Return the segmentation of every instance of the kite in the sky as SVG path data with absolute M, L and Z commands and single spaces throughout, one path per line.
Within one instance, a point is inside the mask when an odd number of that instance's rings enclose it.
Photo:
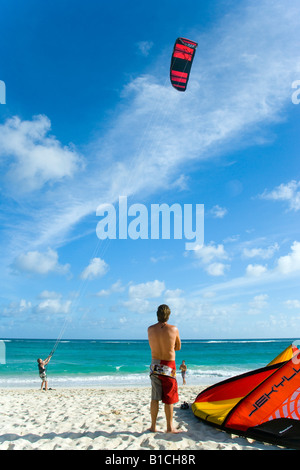
M 170 75 L 170 79 L 173 86 L 175 88 L 179 91 L 185 91 L 186 89 L 192 64 L 196 50 L 198 44 L 188 39 L 182 38 L 177 38 L 175 43 L 171 60 Z

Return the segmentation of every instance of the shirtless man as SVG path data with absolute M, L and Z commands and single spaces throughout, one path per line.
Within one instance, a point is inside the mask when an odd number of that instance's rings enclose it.
M 178 389 L 176 375 L 175 352 L 181 349 L 181 343 L 177 327 L 167 324 L 171 311 L 167 305 L 159 305 L 157 312 L 157 316 L 158 322 L 148 328 L 148 338 L 152 356 L 152 361 L 150 369 L 150 374 L 152 385 L 151 408 L 151 427 L 149 431 L 156 432 L 156 421 L 158 413 L 160 399 L 165 405 L 165 412 L 167 424 L 167 432 L 172 433 L 180 432 L 173 427 L 173 404 L 178 402 Z
M 186 383 L 186 375 L 187 367 L 184 360 L 183 360 L 181 365 L 180 366 L 181 373 L 183 381 L 183 385 L 187 384 Z

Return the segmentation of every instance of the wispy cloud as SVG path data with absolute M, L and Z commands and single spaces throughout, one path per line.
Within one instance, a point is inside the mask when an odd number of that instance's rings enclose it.
M 104 276 L 107 272 L 109 268 L 108 264 L 102 259 L 97 257 L 91 259 L 89 265 L 82 271 L 81 276 L 80 276 L 82 280 L 91 280 Z
M 95 295 L 98 297 L 104 297 L 108 296 L 112 294 L 124 292 L 125 288 L 122 284 L 120 280 L 117 281 L 111 285 L 111 287 L 107 289 L 103 289 L 96 293 Z
M 219 261 L 222 260 L 228 260 L 229 258 L 223 244 L 215 245 L 213 242 L 208 245 L 204 245 L 200 247 L 194 251 L 194 256 L 199 259 L 206 272 L 210 275 L 215 276 L 221 276 L 225 274 L 225 272 L 230 266 Z
M 296 211 L 300 210 L 300 181 L 293 180 L 285 184 L 283 183 L 276 187 L 270 191 L 265 190 L 265 192 L 259 196 L 263 199 L 275 201 L 281 201 L 286 202 L 290 210 Z
M 23 121 L 17 117 L 13 117 L 0 126 L 0 160 L 6 164 L 6 177 L 4 181 L 9 185 L 8 192 L 23 194 L 41 189 L 46 184 L 60 181 L 66 178 L 72 177 L 76 171 L 78 171 L 82 163 L 81 158 L 74 148 L 64 146 L 53 136 L 49 134 L 51 126 L 50 120 L 46 116 L 40 115 L 35 117 L 30 121 Z
M 141 75 L 130 82 L 123 90 L 121 107 L 116 109 L 108 131 L 92 142 L 85 150 L 85 168 L 78 152 L 70 146 L 66 147 L 55 138 L 48 135 L 50 123 L 46 117 L 24 122 L 17 118 L 0 128 L 0 139 L 2 162 L 6 170 L 6 185 L 11 178 L 33 191 L 47 187 L 47 191 L 41 191 L 32 198 L 29 205 L 23 207 L 22 231 L 15 236 L 10 250 L 21 250 L 24 245 L 38 249 L 64 243 L 71 230 L 86 216 L 95 212 L 98 204 L 116 201 L 120 194 L 149 196 L 162 187 L 174 183 L 190 163 L 210 158 L 217 154 L 221 155 L 228 147 L 259 143 L 264 140 L 264 125 L 282 119 L 284 107 L 290 102 L 290 86 L 299 71 L 299 65 L 295 59 L 299 50 L 300 5 L 289 0 L 274 3 L 270 0 L 258 2 L 247 1 L 233 14 L 228 14 L 215 29 L 204 35 L 200 33 L 193 38 L 200 42 L 187 93 L 180 94 L 169 85 L 168 76 L 158 80 L 156 75 Z M 163 54 L 153 66 L 153 70 L 161 70 L 161 64 L 169 63 L 170 57 Z M 8 165 L 7 157 L 11 153 L 14 157 L 14 165 Z M 14 133 L 14 143 L 9 143 L 8 132 Z M 26 168 L 25 161 L 30 162 Z
M 145 283 L 135 284 L 130 285 L 128 292 L 129 299 L 123 302 L 123 304 L 127 309 L 131 311 L 145 314 L 154 311 L 157 300 L 163 293 L 166 289 L 164 281 L 155 280 L 153 281 L 149 281 Z M 155 299 L 155 301 L 152 300 Z
M 252 315 L 256 315 L 260 314 L 263 309 L 267 306 L 268 302 L 267 303 L 268 297 L 268 295 L 266 294 L 261 294 L 256 296 L 255 296 L 253 300 L 249 303 L 250 309 L 248 310 L 248 314 Z
M 290 299 L 284 302 L 284 304 L 290 309 L 300 309 L 300 301 L 297 299 Z
M 220 205 L 215 205 L 210 211 L 209 213 L 214 217 L 217 218 L 223 218 L 228 212 L 228 210 L 224 207 L 218 206 Z
M 287 275 L 300 272 L 300 242 L 296 241 L 292 244 L 291 248 L 291 252 L 288 254 L 279 258 L 275 270 L 277 272 L 280 274 Z
M 212 285 L 208 288 L 206 288 L 196 294 L 204 295 L 207 293 L 214 294 L 224 292 L 226 297 L 232 296 L 236 297 L 240 288 L 243 293 L 248 289 L 256 289 L 260 290 L 262 285 L 270 285 L 277 286 L 281 283 L 284 286 L 286 281 L 299 276 L 300 270 L 300 242 L 294 241 L 292 244 L 288 253 L 279 257 L 273 263 L 271 267 L 267 265 L 257 264 L 248 264 L 243 275 L 231 279 L 217 284 Z
M 151 41 L 141 41 L 137 43 L 138 52 L 142 55 L 146 57 L 149 55 L 150 51 L 151 50 L 153 46 L 153 42 Z
M 273 257 L 275 253 L 279 250 L 279 245 L 277 242 L 265 248 L 259 247 L 254 247 L 250 248 L 246 247 L 243 250 L 243 256 L 246 258 L 256 258 L 256 257 L 264 259 L 269 259 Z
M 36 306 L 35 307 L 35 311 L 39 314 L 44 314 L 42 315 L 48 314 L 53 315 L 58 314 L 65 315 L 69 313 L 70 313 L 72 303 L 71 300 L 62 301 L 60 298 L 50 298 L 42 301 Z
M 31 274 L 46 275 L 52 272 L 63 274 L 68 274 L 70 268 L 69 264 L 61 265 L 58 259 L 58 253 L 50 248 L 46 252 L 32 251 L 21 253 L 14 261 L 12 267 L 15 272 Z

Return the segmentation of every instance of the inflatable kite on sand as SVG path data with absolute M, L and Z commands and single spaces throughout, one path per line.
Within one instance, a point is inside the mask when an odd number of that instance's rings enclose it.
M 192 406 L 193 413 L 202 420 L 225 431 L 278 445 L 295 449 L 300 449 L 300 350 L 291 344 L 286 350 L 265 367 L 234 377 L 211 386 L 199 394 Z
M 188 39 L 182 38 L 178 38 L 175 43 L 171 60 L 170 75 L 170 79 L 173 86 L 175 88 L 179 91 L 185 91 L 186 89 L 192 64 L 196 50 L 198 44 Z

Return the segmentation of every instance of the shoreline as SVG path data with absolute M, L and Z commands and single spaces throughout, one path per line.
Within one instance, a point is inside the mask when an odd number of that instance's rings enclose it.
M 48 386 L 55 388 L 88 388 L 111 387 L 115 388 L 130 387 L 136 388 L 145 387 L 151 387 L 151 384 L 149 371 L 144 373 L 110 374 L 103 375 L 89 374 L 63 374 L 59 375 L 48 373 Z M 23 376 L 12 375 L 10 376 L 0 376 L 0 390 L 29 389 L 40 386 L 41 381 L 37 373 L 33 375 Z M 213 384 L 230 377 L 235 374 L 228 374 L 221 377 L 217 375 L 209 377 L 200 377 L 188 371 L 186 378 L 188 386 L 205 388 Z M 178 385 L 182 385 L 182 379 L 181 374 L 177 371 L 177 377 Z
M 236 436 L 214 428 L 200 421 L 192 412 L 191 405 L 199 392 L 207 386 L 179 385 L 179 401 L 174 407 L 174 426 L 183 432 L 176 434 L 165 433 L 166 425 L 163 405 L 161 403 L 157 422 L 158 433 L 149 432 L 151 386 L 133 386 L 65 387 L 42 391 L 38 388 L 0 388 L 0 405 L 3 418 L 3 423 L 0 435 L 0 450 L 115 450 L 171 451 L 224 450 L 278 450 L 282 448 Z M 189 409 L 181 409 L 180 405 L 185 401 L 189 404 Z

